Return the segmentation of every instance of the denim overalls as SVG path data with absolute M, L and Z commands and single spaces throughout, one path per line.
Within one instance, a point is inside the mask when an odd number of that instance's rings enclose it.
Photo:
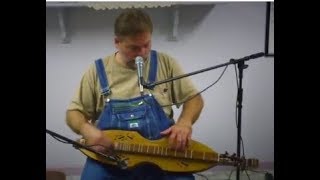
M 106 99 L 105 106 L 99 118 L 99 121 L 97 127 L 102 130 L 112 129 L 127 130 L 131 130 L 139 132 L 144 137 L 151 140 L 161 139 L 160 132 L 165 130 L 175 123 L 174 121 L 168 118 L 162 108 L 152 94 L 146 94 L 130 99 Z M 81 180 L 95 180 L 118 179 L 156 179 L 157 177 L 160 179 L 194 179 L 193 174 L 177 173 L 165 173 L 149 165 L 139 167 L 134 170 L 125 170 L 109 165 L 103 164 L 88 157 L 82 173 Z M 111 93 L 102 60 L 99 59 L 95 61 L 102 92 L 105 97 Z M 153 49 L 151 52 L 149 77 L 148 82 L 155 82 L 157 71 L 157 53 Z

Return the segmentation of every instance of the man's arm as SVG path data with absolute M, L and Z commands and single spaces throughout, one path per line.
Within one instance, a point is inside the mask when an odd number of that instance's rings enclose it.
M 196 121 L 199 117 L 204 105 L 203 99 L 202 98 L 200 94 L 199 95 L 184 103 L 182 111 L 176 124 L 162 132 L 161 133 L 161 134 L 166 135 L 170 135 L 169 138 L 169 146 L 174 149 L 180 150 L 184 150 L 187 146 L 190 140 L 191 140 L 192 130 L 192 126 Z
M 67 125 L 71 128 L 71 130 L 80 135 L 82 135 L 82 133 L 80 132 L 83 126 L 89 122 L 89 119 L 85 117 L 85 115 L 79 111 L 77 110 L 68 110 L 66 116 L 66 121 Z
M 178 120 L 177 123 L 178 124 L 189 126 L 192 126 L 196 121 L 199 117 L 204 105 L 204 103 L 201 95 L 199 93 L 199 95 L 184 103 L 182 111 Z
M 89 124 L 89 119 L 81 112 L 77 110 L 68 110 L 67 112 L 66 119 L 67 125 L 76 133 L 83 136 L 83 137 L 86 141 L 86 145 L 96 145 L 98 146 L 93 146 L 94 149 L 103 153 L 106 149 L 114 147 L 112 141 L 108 137 L 104 136 L 103 132 L 90 123 Z

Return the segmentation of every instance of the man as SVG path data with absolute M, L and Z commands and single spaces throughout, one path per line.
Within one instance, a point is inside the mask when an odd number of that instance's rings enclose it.
M 69 127 L 76 133 L 82 135 L 88 145 L 98 151 L 104 152 L 113 148 L 113 144 L 111 139 L 103 135 L 102 130 L 113 129 L 133 130 L 138 132 L 144 137 L 151 140 L 159 139 L 165 136 L 169 136 L 169 142 L 168 146 L 179 151 L 183 151 L 187 146 L 192 134 L 192 125 L 198 118 L 203 107 L 203 102 L 202 98 L 190 80 L 186 78 L 152 87 L 148 89 L 144 88 L 142 93 L 138 85 L 137 68 L 136 70 L 135 58 L 139 56 L 143 58 L 144 67 L 143 76 L 147 82 L 154 82 L 177 76 L 183 74 L 183 72 L 175 60 L 167 54 L 151 50 L 151 37 L 153 29 L 152 21 L 148 15 L 140 10 L 132 9 L 124 12 L 117 17 L 114 26 L 114 31 L 115 35 L 114 44 L 118 51 L 111 55 L 96 61 L 89 68 L 82 77 L 79 88 L 73 98 L 68 108 L 66 121 Z M 114 166 L 103 164 L 88 157 L 80 179 L 85 180 L 92 179 L 96 180 L 109 179 L 128 179 L 136 177 L 144 179 L 154 176 L 159 172 L 162 179 L 194 179 L 193 174 L 175 173 L 167 173 L 155 170 L 148 170 L 149 166 L 132 171 L 126 170 L 122 170 Z M 183 104 L 182 112 L 176 122 L 173 119 L 173 111 L 171 106 L 174 102 L 178 107 Z M 132 121 L 126 117 L 137 117 Z

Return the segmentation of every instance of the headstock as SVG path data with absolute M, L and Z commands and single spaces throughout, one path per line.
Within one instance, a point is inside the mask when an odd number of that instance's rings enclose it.
M 242 170 L 247 169 L 251 169 L 258 168 L 259 164 L 259 160 L 257 159 L 249 158 L 251 159 L 247 159 L 244 157 L 240 157 L 239 159 L 235 153 L 231 155 L 228 154 L 228 152 L 223 153 L 225 154 L 220 154 L 219 157 L 219 164 L 223 165 L 240 166 L 240 167 Z

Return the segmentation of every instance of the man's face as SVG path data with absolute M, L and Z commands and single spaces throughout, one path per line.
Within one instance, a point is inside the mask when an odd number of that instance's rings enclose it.
M 123 58 L 124 63 L 129 64 L 130 64 L 134 63 L 134 59 L 138 56 L 142 56 L 145 60 L 148 56 L 151 48 L 151 33 L 149 32 L 144 32 L 131 37 L 120 37 L 122 38 L 116 37 L 115 40 L 115 45 L 119 52 Z

